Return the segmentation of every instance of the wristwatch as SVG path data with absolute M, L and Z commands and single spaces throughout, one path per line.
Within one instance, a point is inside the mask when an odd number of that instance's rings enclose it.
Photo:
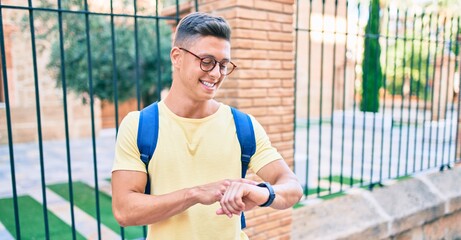
M 276 196 L 274 190 L 271 185 L 270 183 L 266 182 L 261 182 L 263 183 L 259 183 L 257 186 L 265 188 L 267 188 L 269 192 L 269 197 L 267 201 L 263 204 L 258 206 L 262 207 L 266 207 L 270 206 L 273 202 Z

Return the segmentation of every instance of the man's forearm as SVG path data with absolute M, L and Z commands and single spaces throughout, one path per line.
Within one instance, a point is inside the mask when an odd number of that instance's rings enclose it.
M 121 226 L 147 225 L 167 219 L 182 212 L 183 212 L 192 206 L 198 203 L 193 188 L 189 188 L 176 191 L 168 194 L 156 196 L 135 192 L 128 193 L 123 196 L 117 197 L 114 198 L 113 207 L 114 216 Z
M 302 189 L 300 185 L 296 179 L 288 179 L 279 181 L 281 183 L 275 183 L 273 186 L 276 196 L 273 203 L 271 205 L 272 208 L 279 209 L 285 209 L 291 207 L 299 201 L 303 194 Z

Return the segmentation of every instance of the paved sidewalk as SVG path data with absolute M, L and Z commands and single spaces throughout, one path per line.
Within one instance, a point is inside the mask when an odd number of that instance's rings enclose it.
M 14 158 L 16 185 L 18 195 L 23 195 L 33 191 L 42 184 L 42 180 L 39 149 L 38 143 L 25 143 L 23 144 L 14 144 Z M 92 138 L 87 138 L 83 139 L 70 139 L 70 157 L 72 181 L 81 181 L 94 186 L 95 178 L 94 170 L 95 168 L 93 153 Z M 43 154 L 44 174 L 45 184 L 61 183 L 69 181 L 68 173 L 67 154 L 65 141 L 43 141 Z M 96 165 L 99 182 L 103 181 L 110 178 L 112 163 L 114 155 L 115 135 L 115 129 L 103 130 L 96 139 Z M 8 145 L 0 145 L 0 198 L 8 197 L 12 196 L 12 183 L 11 178 L 10 155 Z
M 18 196 L 28 195 L 35 199 L 37 202 L 42 203 L 43 199 L 42 194 L 42 179 L 39 148 L 38 143 L 25 143 L 23 144 L 14 144 L 14 160 L 15 170 L 14 174 Z M 93 145 L 91 137 L 84 139 L 70 139 L 70 157 L 72 182 L 80 181 L 94 187 L 95 183 L 95 170 Z M 65 141 L 45 141 L 43 144 L 43 153 L 44 175 L 45 185 L 57 183 L 65 183 L 69 181 L 68 170 L 66 145 Z M 115 134 L 115 130 L 110 129 L 102 131 L 96 140 L 96 164 L 98 179 L 99 190 L 110 194 L 110 184 L 107 180 L 110 178 L 112 163 L 114 155 Z M 0 198 L 13 197 L 10 161 L 10 155 L 8 145 L 0 145 Z M 97 222 L 98 221 L 74 205 L 75 222 L 76 230 L 80 233 L 87 239 L 97 239 Z M 71 218 L 69 209 L 70 203 L 49 189 L 46 189 L 47 203 L 48 210 L 52 212 L 70 226 L 71 224 Z M 103 239 L 120 239 L 119 235 L 105 226 L 101 224 L 101 235 Z M 15 239 L 11 235 L 0 222 L 0 239 L 4 240 Z

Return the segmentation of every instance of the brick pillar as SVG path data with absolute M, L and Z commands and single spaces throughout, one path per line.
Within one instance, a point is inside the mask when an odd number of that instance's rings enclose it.
M 217 99 L 251 114 L 256 117 L 266 130 L 273 144 L 291 167 L 293 166 L 294 116 L 294 29 L 293 24 L 294 0 L 279 0 L 275 1 L 257 0 L 242 0 L 226 1 L 207 0 L 200 1 L 199 10 L 222 16 L 227 19 L 232 28 L 231 51 L 232 60 L 239 68 L 227 78 L 218 92 Z M 289 239 L 291 231 L 292 210 L 277 211 L 270 208 L 260 208 L 246 213 L 248 226 L 245 231 L 252 240 L 275 238 Z M 250 177 L 255 174 L 248 173 Z
M 294 30 L 293 22 L 294 0 L 200 0 L 198 10 L 225 17 L 232 29 L 231 48 L 232 61 L 238 66 L 237 70 L 226 79 L 218 92 L 216 99 L 225 103 L 236 107 L 256 117 L 266 130 L 273 144 L 282 155 L 291 168 L 293 167 L 294 151 L 293 147 L 294 139 L 293 129 L 294 125 Z M 246 213 L 247 225 L 245 231 L 252 240 L 281 239 L 289 239 L 291 234 L 292 208 L 281 211 L 268 208 L 258 208 Z M 185 2 L 179 8 L 181 17 L 196 10 L 192 2 Z M 162 15 L 175 16 L 176 8 L 163 9 Z M 249 172 L 247 178 L 257 178 L 254 173 Z

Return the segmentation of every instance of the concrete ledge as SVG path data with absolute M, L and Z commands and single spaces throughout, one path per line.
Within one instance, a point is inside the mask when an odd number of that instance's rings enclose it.
M 335 239 L 347 236 L 359 235 L 366 239 L 372 239 L 376 234 L 380 235 L 387 232 L 388 227 L 385 216 L 381 216 L 378 210 L 364 197 L 358 194 L 354 194 L 325 201 L 318 202 L 295 210 L 296 213 L 293 218 L 293 239 Z
M 375 190 L 372 194 L 373 197 L 383 209 L 392 219 L 390 233 L 389 231 L 388 237 L 410 229 L 414 227 L 422 225 L 424 223 L 440 217 L 444 215 L 445 211 L 444 203 L 440 197 L 439 197 L 430 190 L 428 186 L 418 179 L 409 179 L 397 183 L 387 187 Z
M 439 191 L 442 197 L 446 199 L 447 207 L 447 213 L 461 210 L 461 167 L 457 167 L 450 170 L 446 171 L 442 174 L 436 173 L 425 176 Z M 461 229 L 461 223 L 460 226 Z
M 461 165 L 452 169 L 441 172 L 418 174 L 414 178 L 398 181 L 382 188 L 376 189 L 372 192 L 360 189 L 354 190 L 344 196 L 324 201 L 320 200 L 305 202 L 305 206 L 295 209 L 293 219 L 292 239 L 422 239 L 461 239 L 461 225 L 459 221 L 461 217 Z

